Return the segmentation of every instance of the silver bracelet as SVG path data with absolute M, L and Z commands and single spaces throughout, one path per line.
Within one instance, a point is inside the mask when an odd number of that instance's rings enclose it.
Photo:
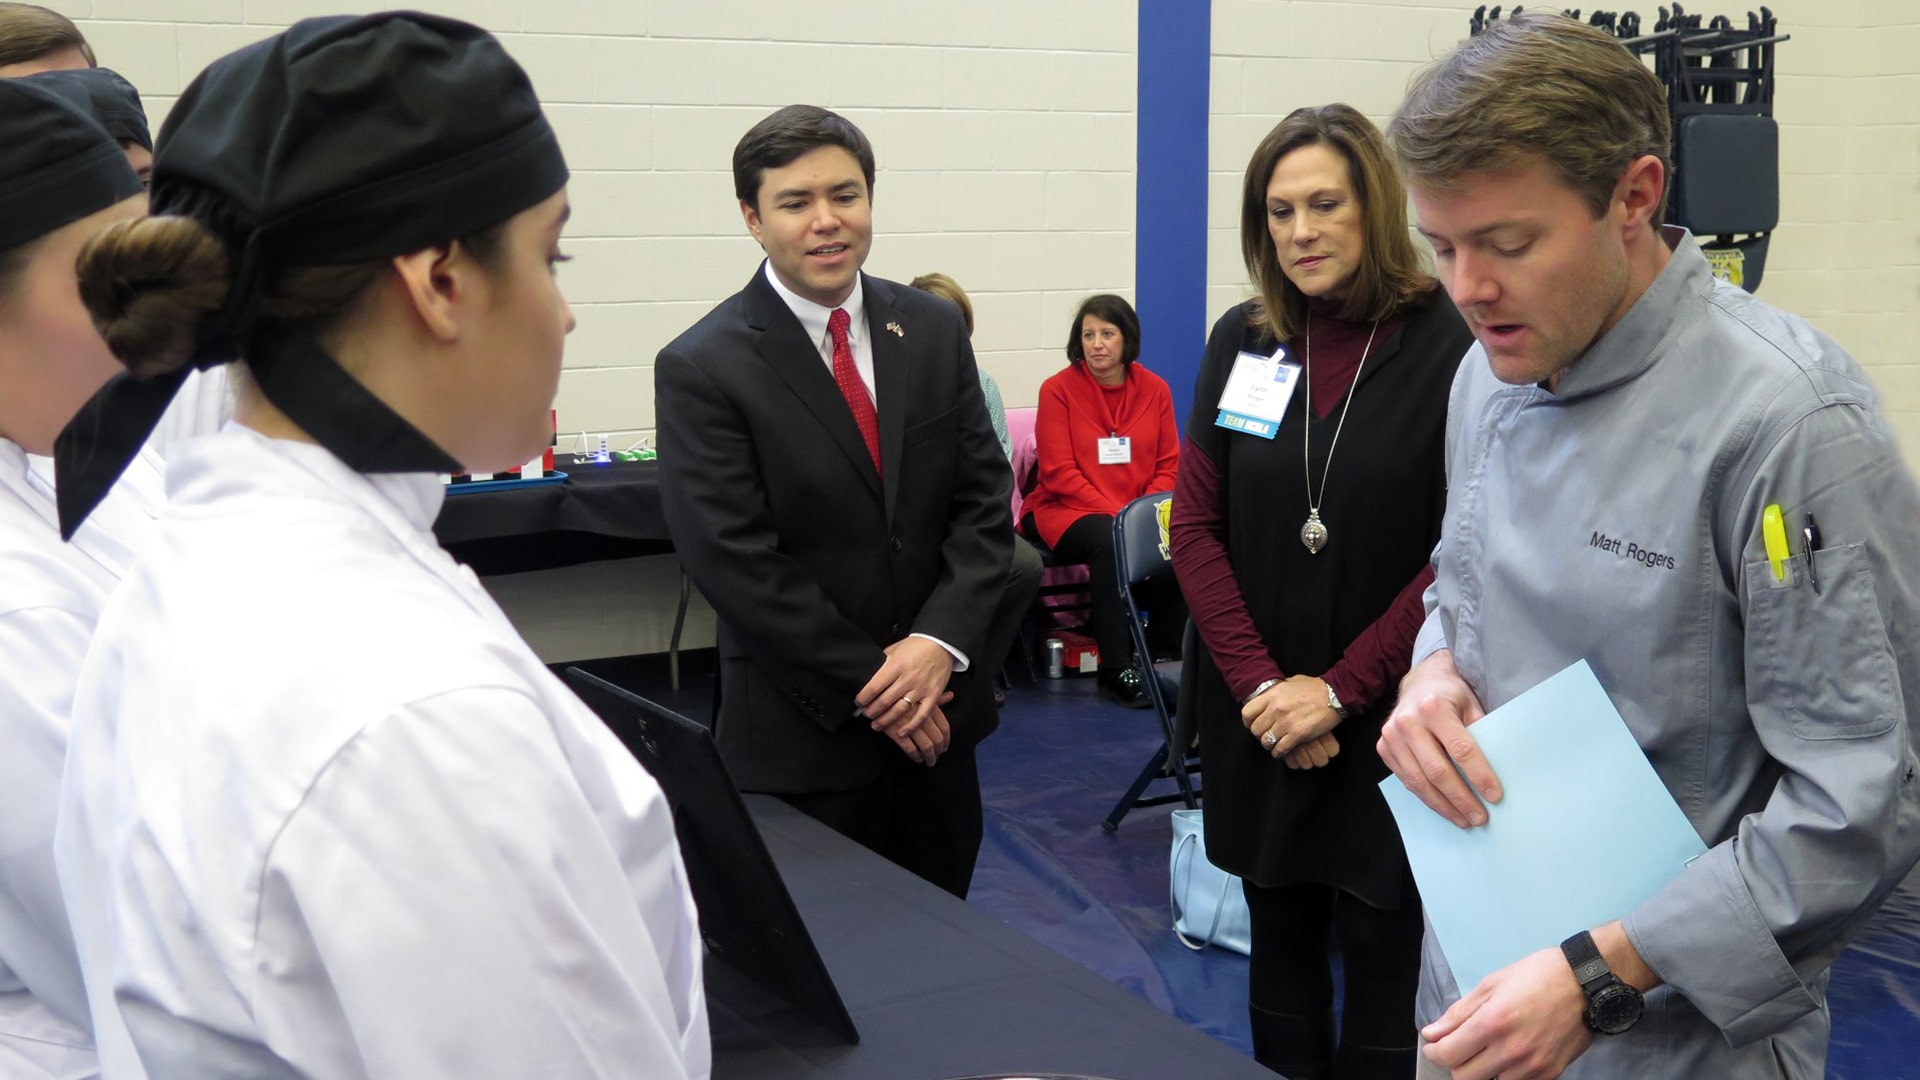
M 1278 678 L 1270 678 L 1257 685 L 1255 689 L 1239 702 L 1244 705 L 1256 698 L 1274 686 L 1279 684 L 1282 680 Z

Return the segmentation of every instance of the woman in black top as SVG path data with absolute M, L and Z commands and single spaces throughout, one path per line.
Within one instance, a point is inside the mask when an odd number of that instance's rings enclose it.
M 1241 247 L 1257 297 L 1224 313 L 1212 331 L 1196 388 L 1172 519 L 1173 561 L 1202 640 L 1196 707 L 1207 794 L 1206 839 L 1211 861 L 1243 877 L 1252 919 L 1250 1010 L 1256 1059 L 1295 1079 L 1411 1077 L 1416 1043 L 1413 1007 L 1423 923 L 1404 850 L 1376 783 L 1387 774 L 1373 747 L 1409 660 L 1445 503 L 1443 449 L 1449 385 L 1472 335 L 1420 260 L 1406 227 L 1406 198 L 1377 129 L 1349 105 L 1295 110 L 1262 141 L 1248 166 L 1243 193 Z M 1345 1010 L 1336 1052 L 1329 945 L 1337 931 L 1345 970 Z M 1291 374 L 1292 395 L 1251 399 L 1238 389 L 1246 381 L 1275 386 Z

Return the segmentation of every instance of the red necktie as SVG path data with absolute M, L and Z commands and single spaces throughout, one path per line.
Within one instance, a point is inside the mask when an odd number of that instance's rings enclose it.
M 844 309 L 836 309 L 830 315 L 829 324 L 833 353 L 833 376 L 848 404 L 878 473 L 881 466 L 877 414 L 872 401 L 856 367 L 848 333 L 851 318 Z

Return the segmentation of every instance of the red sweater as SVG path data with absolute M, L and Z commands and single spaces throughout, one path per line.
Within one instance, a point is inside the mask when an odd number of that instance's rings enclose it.
M 1042 383 L 1035 423 L 1038 482 L 1022 511 L 1033 515 L 1040 539 L 1051 547 L 1074 521 L 1087 514 L 1114 514 L 1136 497 L 1174 488 L 1179 455 L 1179 441 L 1169 384 L 1137 362 L 1129 366 L 1127 380 L 1121 388 L 1103 389 L 1080 364 L 1071 365 Z M 1125 464 L 1099 464 L 1098 440 L 1117 434 L 1131 438 L 1131 460 Z

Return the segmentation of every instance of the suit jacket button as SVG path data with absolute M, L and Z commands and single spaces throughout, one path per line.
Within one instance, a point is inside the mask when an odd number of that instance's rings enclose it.
M 891 547 L 893 551 L 898 552 L 903 549 L 903 541 L 898 535 L 891 537 Z
M 892 638 L 898 638 L 900 631 L 900 627 L 898 623 L 893 623 L 889 629 L 889 636 Z

